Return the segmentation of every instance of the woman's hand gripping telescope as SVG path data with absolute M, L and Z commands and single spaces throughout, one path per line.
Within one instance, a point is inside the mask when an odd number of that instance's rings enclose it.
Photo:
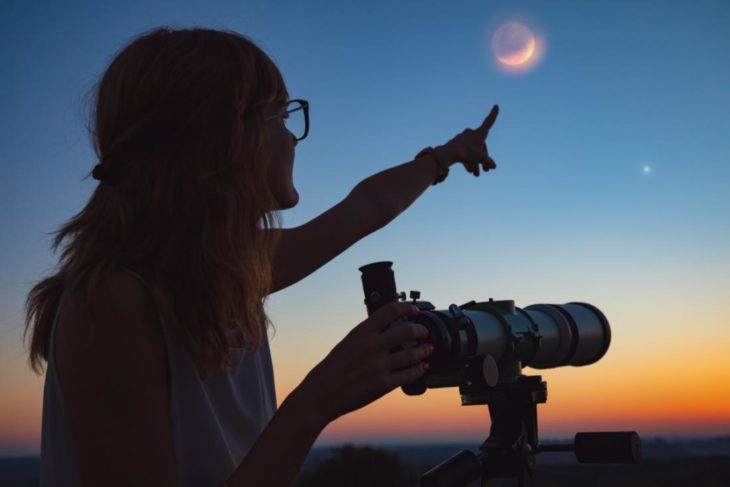
M 314 416 L 311 421 L 324 425 L 347 413 L 365 406 L 398 387 L 412 383 L 423 375 L 429 367 L 425 361 L 434 348 L 429 342 L 402 350 L 402 344 L 427 339 L 428 329 L 419 323 L 409 322 L 406 318 L 418 315 L 418 308 L 409 303 L 393 302 L 383 306 L 349 332 L 347 336 L 310 372 L 299 387 Z M 402 320 L 395 326 L 388 326 L 398 319 Z

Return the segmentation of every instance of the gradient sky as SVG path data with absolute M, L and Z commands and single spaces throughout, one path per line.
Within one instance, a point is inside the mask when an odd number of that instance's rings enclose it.
M 477 126 L 495 102 L 502 109 L 487 144 L 499 168 L 477 179 L 455 165 L 447 181 L 431 189 L 387 227 L 360 242 L 307 279 L 270 297 L 268 309 L 277 328 L 271 343 L 280 402 L 347 332 L 366 317 L 358 267 L 378 260 L 393 260 L 399 290 L 417 289 L 440 309 L 474 299 L 514 299 L 520 307 L 539 302 L 587 301 L 601 308 L 611 322 L 614 337 L 607 355 L 593 366 L 542 371 L 549 384 L 549 402 L 539 407 L 542 436 L 567 436 L 578 430 L 634 429 L 645 435 L 685 436 L 730 434 L 730 298 L 730 55 L 730 4 L 724 0 L 573 2 L 520 1 L 256 2 L 57 2 L 3 1 L 0 5 L 0 98 L 0 223 L 0 455 L 39 452 L 43 379 L 29 370 L 22 341 L 23 301 L 31 286 L 54 267 L 58 257 L 49 251 L 50 233 L 80 210 L 98 182 L 84 178 L 95 162 L 85 127 L 87 96 L 117 50 L 143 31 L 160 25 L 228 28 L 248 36 L 270 55 L 283 73 L 291 96 L 311 101 L 311 132 L 298 146 L 293 176 L 301 197 L 299 206 L 283 213 L 285 227 L 300 225 L 342 200 L 356 183 L 373 173 L 410 160 L 424 146 L 442 144 L 465 128 Z M 327 427 L 318 443 L 459 439 L 481 441 L 489 431 L 486 407 L 461 407 L 457 389 L 443 389 L 412 398 L 397 391 Z M 497 70 L 488 37 L 502 22 L 521 21 L 544 37 L 542 59 L 530 70 L 517 74 Z

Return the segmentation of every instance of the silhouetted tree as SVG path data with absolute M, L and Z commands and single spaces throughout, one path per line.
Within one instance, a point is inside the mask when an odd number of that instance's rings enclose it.
M 356 447 L 351 444 L 333 448 L 331 456 L 324 460 L 319 462 L 312 472 L 302 475 L 297 482 L 297 487 L 394 487 L 415 486 L 417 478 L 407 464 L 403 462 L 396 456 L 383 450 L 369 447 Z

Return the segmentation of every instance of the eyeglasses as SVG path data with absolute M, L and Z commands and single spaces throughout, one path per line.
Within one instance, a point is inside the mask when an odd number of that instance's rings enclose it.
M 309 105 L 308 101 L 301 99 L 294 99 L 286 102 L 286 110 L 285 114 L 282 118 L 286 127 L 294 136 L 297 141 L 303 140 L 307 136 L 309 129 Z M 273 120 L 282 116 L 279 114 L 267 117 L 263 120 Z

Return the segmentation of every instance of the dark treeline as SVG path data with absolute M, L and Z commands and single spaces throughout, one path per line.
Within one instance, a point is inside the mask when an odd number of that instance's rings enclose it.
M 658 439 L 644 441 L 645 461 L 638 465 L 579 465 L 567 457 L 554 458 L 544 455 L 538 456 L 538 468 L 533 480 L 533 487 L 570 487 L 574 486 L 611 487 L 685 487 L 724 487 L 730 485 L 730 437 L 710 439 L 669 441 Z M 372 487 L 401 487 L 417 486 L 421 474 L 462 449 L 476 450 L 476 445 L 444 445 L 378 448 L 363 446 L 342 445 L 334 448 L 316 448 L 311 453 L 295 487 Z M 39 456 L 0 458 L 0 487 L 37 487 L 39 483 Z M 494 482 L 494 487 L 516 486 L 516 480 L 499 480 Z

